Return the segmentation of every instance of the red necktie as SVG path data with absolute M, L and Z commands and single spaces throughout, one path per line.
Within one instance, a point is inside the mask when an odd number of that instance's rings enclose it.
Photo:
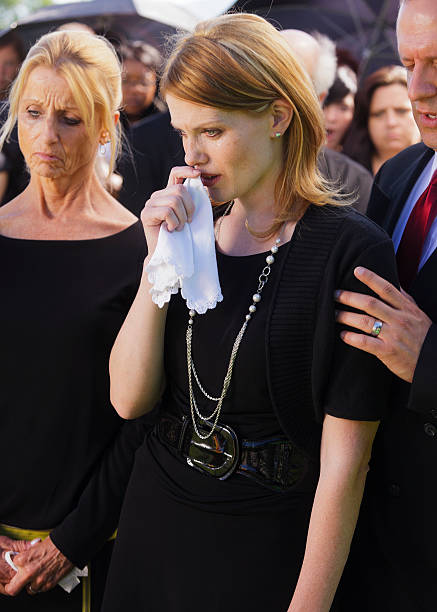
M 417 273 L 424 244 L 427 235 L 437 214 L 437 169 L 433 175 L 431 181 L 426 189 L 418 199 L 410 215 L 401 239 L 396 255 L 401 286 L 408 291 Z

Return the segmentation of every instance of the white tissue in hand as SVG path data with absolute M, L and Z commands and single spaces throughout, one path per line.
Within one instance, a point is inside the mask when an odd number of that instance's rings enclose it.
M 157 246 L 153 255 L 147 267 L 149 281 L 152 285 L 151 293 L 153 301 L 160 307 L 170 300 L 170 296 L 178 291 L 182 283 L 182 279 L 190 277 L 194 274 L 194 269 L 192 239 L 190 225 L 186 223 L 181 231 L 175 231 L 171 233 L 162 224 L 160 230 Z
M 80 584 L 79 577 L 84 577 L 88 576 L 88 568 L 86 567 L 82 570 L 76 567 L 74 567 L 71 571 L 58 582 L 58 585 L 62 587 L 69 594 L 76 586 Z
M 217 303 L 223 299 L 219 282 L 215 249 L 215 239 L 211 204 L 201 180 L 197 179 L 187 179 L 184 184 L 193 200 L 195 209 L 191 224 L 186 223 L 181 231 L 169 232 L 162 223 L 160 230 L 156 249 L 147 267 L 148 278 L 152 286 L 151 290 L 152 300 L 160 307 L 170 300 L 171 295 L 181 289 L 182 297 L 187 301 L 187 307 L 201 314 L 207 310 L 215 307 Z

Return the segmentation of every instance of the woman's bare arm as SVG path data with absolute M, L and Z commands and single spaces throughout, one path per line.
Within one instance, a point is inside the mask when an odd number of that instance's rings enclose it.
M 122 327 L 117 337 L 110 356 L 111 401 L 120 416 L 127 419 L 135 418 L 151 410 L 159 399 L 164 387 L 163 349 L 167 304 L 161 309 L 152 302 L 149 283 L 145 269 L 149 258 L 146 258 L 139 290 Z
M 377 422 L 347 420 L 326 415 L 324 420 L 321 450 L 321 471 L 313 505 L 304 559 L 299 578 L 288 612 L 329 612 L 349 551 L 360 508 L 372 445 L 378 426 Z
M 169 231 L 181 230 L 185 223 L 191 221 L 194 211 L 194 205 L 190 196 L 182 184 L 185 178 L 199 177 L 200 171 L 190 167 L 178 167 L 171 170 L 168 186 L 163 190 L 154 193 L 146 204 L 141 216 L 148 244 L 149 254 L 145 261 L 141 283 L 136 297 L 114 344 L 110 358 L 111 402 L 121 417 L 128 419 L 135 418 L 151 410 L 159 399 L 165 386 L 164 365 L 164 340 L 167 306 L 160 309 L 151 299 L 150 286 L 145 268 L 155 249 L 161 224 L 165 223 Z

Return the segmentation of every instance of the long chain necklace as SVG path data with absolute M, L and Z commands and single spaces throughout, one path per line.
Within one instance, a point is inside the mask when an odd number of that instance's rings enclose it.
M 240 344 L 250 320 L 257 310 L 257 305 L 261 300 L 262 291 L 269 278 L 271 271 L 271 267 L 275 260 L 274 255 L 278 252 L 278 247 L 281 242 L 281 238 L 277 238 L 270 250 L 270 254 L 266 258 L 266 263 L 258 279 L 258 285 L 256 293 L 252 297 L 252 303 L 249 307 L 249 311 L 235 339 L 230 358 L 221 393 L 219 397 L 214 397 L 205 390 L 200 381 L 196 371 L 192 356 L 192 341 L 194 320 L 196 313 L 194 310 L 189 310 L 189 317 L 186 335 L 187 358 L 188 380 L 191 414 L 194 430 L 199 438 L 205 440 L 212 436 L 216 428 L 220 415 L 223 402 L 225 398 L 231 381 L 234 363 L 237 355 Z M 214 410 L 208 415 L 204 415 L 199 411 L 194 393 L 193 384 L 193 376 L 202 394 L 209 400 L 217 404 Z M 202 422 L 213 421 L 210 431 L 206 434 L 202 434 L 199 430 L 196 419 L 196 415 Z

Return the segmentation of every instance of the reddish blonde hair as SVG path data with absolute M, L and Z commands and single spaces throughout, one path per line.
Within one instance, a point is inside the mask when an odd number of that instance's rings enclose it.
M 293 118 L 283 137 L 283 164 L 276 186 L 276 218 L 274 224 L 264 235 L 272 234 L 286 221 L 298 219 L 310 203 L 318 205 L 339 204 L 339 198 L 319 172 L 317 161 L 319 152 L 325 140 L 325 131 L 320 104 L 310 80 L 284 39 L 274 27 L 261 17 L 252 14 L 239 13 L 224 15 L 198 24 L 194 32 L 178 37 L 161 78 L 160 92 L 163 97 L 168 93 L 188 101 L 229 111 L 235 110 L 261 113 L 266 110 L 273 101 L 281 98 L 286 100 L 293 110 Z

